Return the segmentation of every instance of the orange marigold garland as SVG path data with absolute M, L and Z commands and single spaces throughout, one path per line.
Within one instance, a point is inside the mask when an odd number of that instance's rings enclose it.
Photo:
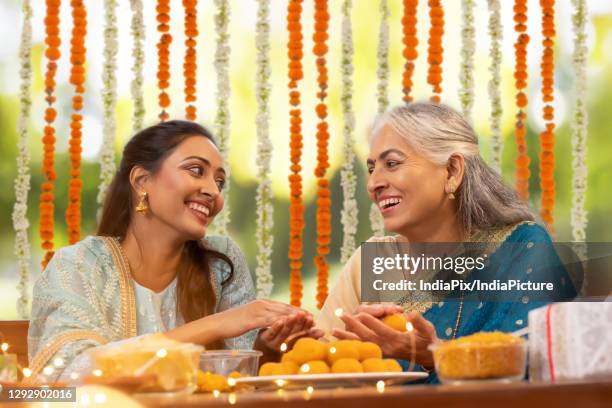
M 170 105 L 170 97 L 166 91 L 169 87 L 170 75 L 170 66 L 169 62 L 170 50 L 170 46 L 172 42 L 172 37 L 169 32 L 170 12 L 170 0 L 158 0 L 156 9 L 157 13 L 157 20 L 158 24 L 157 29 L 161 34 L 160 39 L 157 45 L 158 51 L 158 70 L 157 74 L 159 93 L 158 101 L 161 111 L 158 118 L 162 121 L 168 120 L 169 116 L 167 109 Z
M 198 35 L 197 18 L 197 0 L 183 0 L 183 4 L 185 12 L 185 34 L 187 38 L 185 42 L 186 48 L 184 66 L 185 93 L 186 111 L 186 118 L 192 121 L 196 121 L 196 107 L 193 103 L 197 100 L 196 95 L 196 72 L 197 68 L 196 57 L 196 39 Z
M 72 99 L 73 112 L 70 126 L 71 130 L 69 144 L 69 150 L 71 166 L 68 197 L 69 201 L 66 213 L 66 220 L 68 231 L 69 243 L 74 244 L 80 240 L 81 211 L 81 197 L 82 181 L 80 177 L 80 172 L 82 145 L 82 115 L 85 78 L 85 68 L 86 54 L 85 41 L 87 26 L 87 13 L 83 0 L 71 0 L 73 25 L 70 54 L 71 67 L 70 82 L 75 88 L 75 94 Z
M 291 173 L 289 177 L 290 187 L 290 240 L 289 247 L 291 304 L 300 307 L 303 287 L 301 278 L 302 256 L 302 234 L 304 226 L 304 208 L 302 198 L 302 182 L 300 161 L 303 147 L 301 128 L 300 92 L 298 90 L 298 83 L 303 77 L 302 61 L 303 53 L 303 41 L 301 20 L 302 0 L 291 0 L 288 5 L 287 26 L 289 33 L 288 49 L 289 65 L 289 92 L 291 108 L 290 112 L 291 134 L 290 148 L 291 156 Z
M 432 85 L 434 95 L 431 96 L 430 100 L 436 103 L 440 103 L 440 95 L 442 91 L 441 85 L 442 81 L 442 70 L 443 54 L 442 39 L 444 32 L 444 11 L 440 0 L 429 0 L 428 3 L 430 10 L 429 14 L 431 25 L 429 32 L 428 49 L 428 59 L 429 67 L 428 71 L 427 82 Z
M 542 11 L 542 16 L 543 52 L 541 65 L 543 112 L 543 118 L 546 123 L 546 129 L 540 133 L 541 148 L 540 159 L 540 184 L 542 193 L 541 198 L 541 215 L 542 219 L 547 225 L 549 229 L 553 233 L 553 224 L 554 220 L 553 216 L 555 200 L 554 162 L 555 126 L 553 122 L 554 118 L 554 108 L 552 104 L 554 100 L 554 43 L 555 31 L 554 12 L 555 0 L 540 0 Z
M 54 165 L 54 160 L 56 133 L 53 125 L 57 115 L 54 105 L 56 98 L 54 94 L 55 88 L 55 77 L 57 70 L 57 61 L 60 57 L 60 28 L 59 30 L 61 0 L 46 0 L 46 16 L 44 20 L 46 36 L 45 41 L 46 46 L 45 55 L 48 60 L 45 75 L 45 89 L 47 106 L 44 118 L 46 124 L 42 140 L 43 144 L 43 158 L 42 165 L 44 176 L 44 181 L 41 186 L 39 232 L 45 256 L 41 264 L 44 269 L 54 254 L 54 183 L 56 176 Z
M 316 107 L 316 113 L 319 120 L 317 127 L 317 166 L 314 173 L 318 180 L 316 222 L 317 220 L 317 254 L 314 260 L 317 271 L 317 306 L 320 310 L 323 305 L 328 294 L 328 286 L 329 266 L 326 260 L 326 255 L 330 253 L 331 233 L 331 192 L 329 188 L 329 182 L 326 177 L 326 171 L 329 166 L 329 159 L 328 150 L 329 136 L 327 119 L 327 106 L 325 102 L 327 95 L 328 70 L 326 64 L 327 45 L 329 20 L 328 0 L 315 0 L 315 28 L 313 36 L 314 43 L 313 52 L 316 57 L 316 65 L 318 74 L 317 81 L 320 89 L 317 95 L 319 102 Z
M 410 94 L 413 84 L 412 77 L 414 72 L 415 66 L 414 62 L 418 56 L 417 45 L 418 47 L 417 26 L 417 14 L 418 0 L 403 0 L 404 10 L 404 14 L 402 19 L 403 33 L 403 45 L 404 43 L 403 55 L 405 60 L 402 84 L 403 94 L 404 92 L 403 101 L 407 103 L 412 102 L 413 98 Z
M 526 117 L 526 109 L 528 102 L 527 94 L 524 90 L 527 86 L 527 46 L 529 42 L 529 35 L 526 33 L 527 29 L 527 0 L 515 0 L 514 11 L 515 31 L 519 33 L 515 47 L 516 60 L 514 78 L 515 76 L 515 86 L 517 90 L 516 101 L 518 112 L 516 116 L 515 131 L 515 136 L 518 152 L 516 160 L 516 188 L 520 197 L 527 201 L 529 197 L 530 159 L 527 154 L 526 129 L 525 123 Z

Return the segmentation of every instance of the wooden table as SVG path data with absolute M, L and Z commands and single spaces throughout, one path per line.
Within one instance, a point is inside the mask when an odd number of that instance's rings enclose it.
M 238 407 L 257 408 L 279 408 L 283 407 L 300 408 L 306 407 L 355 408 L 412 408 L 416 407 L 439 408 L 472 408 L 476 407 L 513 408 L 546 408 L 569 407 L 576 408 L 599 407 L 612 408 L 612 380 L 593 382 L 579 382 L 559 384 L 532 384 L 526 383 L 504 384 L 475 384 L 462 386 L 424 385 L 392 386 L 380 393 L 374 387 L 341 389 L 326 389 L 316 390 L 310 395 L 303 391 L 237 392 L 233 394 L 222 394 L 217 398 L 209 394 L 197 394 L 176 398 L 161 399 L 139 398 L 138 401 L 148 406 L 163 407 L 209 407 L 228 406 L 231 402 Z

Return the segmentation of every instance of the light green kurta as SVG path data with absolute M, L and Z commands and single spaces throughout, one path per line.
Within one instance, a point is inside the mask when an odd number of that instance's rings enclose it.
M 30 363 L 34 378 L 45 366 L 52 366 L 55 361 L 62 362 L 44 379 L 54 381 L 58 379 L 66 367 L 74 368 L 75 358 L 90 348 L 144 334 L 170 330 L 184 323 L 176 308 L 176 280 L 158 294 L 139 285 L 131 278 L 127 261 L 116 239 L 105 237 L 87 237 L 76 244 L 59 250 L 34 286 L 32 312 L 28 340 Z M 227 237 L 213 236 L 205 238 L 204 243 L 210 248 L 226 254 L 235 266 L 232 279 L 224 285 L 220 285 L 229 277 L 230 267 L 224 260 L 217 259 L 211 263 L 211 279 L 216 297 L 215 311 L 219 312 L 254 300 L 255 294 L 253 282 L 244 257 L 237 244 Z M 251 349 L 257 332 L 253 331 L 224 342 L 227 349 Z

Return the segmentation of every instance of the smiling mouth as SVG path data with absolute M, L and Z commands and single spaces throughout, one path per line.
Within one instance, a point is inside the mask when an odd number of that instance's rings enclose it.
M 383 212 L 390 210 L 395 207 L 402 202 L 402 198 L 388 198 L 390 199 L 385 199 L 378 202 L 379 209 Z
M 188 201 L 187 206 L 195 216 L 197 216 L 200 220 L 205 222 L 208 221 L 210 214 L 210 210 L 208 207 L 198 203 L 193 202 L 189 202 Z

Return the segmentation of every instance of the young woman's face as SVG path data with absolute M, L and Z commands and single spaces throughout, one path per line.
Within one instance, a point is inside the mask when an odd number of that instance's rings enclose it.
M 367 182 L 367 187 L 370 198 L 378 207 L 384 219 L 385 230 L 402 234 L 406 231 L 432 220 L 447 203 L 448 199 L 445 193 L 445 187 L 447 172 L 444 166 L 437 165 L 416 151 L 394 130 L 389 126 L 383 126 L 373 136 L 370 143 L 370 151 L 367 162 L 369 176 Z
M 173 229 L 188 240 L 200 239 L 204 236 L 206 229 L 216 214 L 220 212 L 224 205 L 223 188 L 226 181 L 226 173 L 221 155 L 216 147 L 209 139 L 199 136 L 193 136 L 186 139 L 176 147 L 172 153 L 164 160 L 160 169 L 147 182 L 146 190 L 148 194 L 149 214 Z

